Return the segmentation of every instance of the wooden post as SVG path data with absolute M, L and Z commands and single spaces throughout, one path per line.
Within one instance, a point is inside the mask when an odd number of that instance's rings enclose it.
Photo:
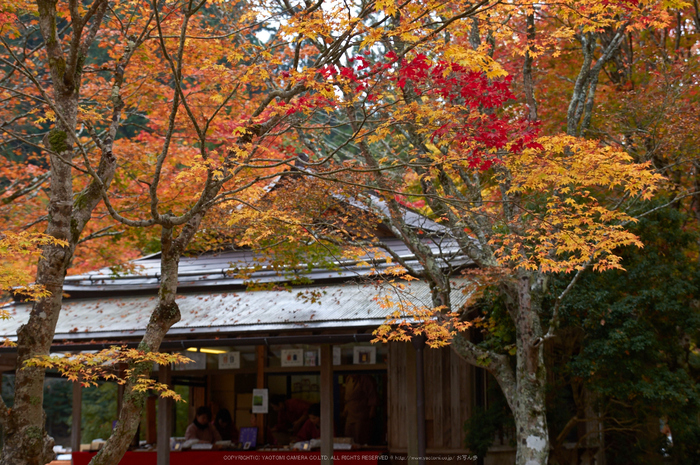
M 158 401 L 158 410 L 157 414 L 158 418 L 157 431 L 157 465 L 170 465 L 170 438 L 172 430 L 172 399 L 160 397 Z M 171 368 L 169 364 L 167 365 L 161 365 L 158 370 L 159 382 L 167 385 L 172 388 L 171 383 Z
M 425 336 L 421 335 L 412 337 L 412 345 L 414 346 L 416 355 L 416 397 L 417 423 L 418 463 L 420 465 L 425 465 L 426 449 L 426 433 L 425 429 L 426 425 L 425 418 L 424 361 Z
M 82 385 L 78 382 L 73 382 L 72 399 L 72 415 L 71 438 L 71 448 L 73 452 L 80 452 L 81 434 L 82 396 Z
M 334 411 L 333 402 L 333 365 L 332 346 L 329 344 L 322 344 L 321 349 L 320 398 L 320 405 L 321 413 L 320 420 L 322 465 L 332 465 L 334 430 L 334 421 L 333 415 Z
M 157 432 L 156 405 L 158 398 L 157 396 L 148 396 L 146 404 L 146 444 L 153 444 L 157 443 Z
M 416 392 L 417 380 L 416 369 L 416 352 L 412 344 L 406 344 L 406 356 L 405 360 L 406 366 L 406 395 L 405 399 L 399 399 L 399 402 L 404 402 L 406 406 L 406 419 L 405 430 L 407 437 L 407 447 L 408 465 L 418 465 L 418 434 L 417 423 Z
M 256 346 L 257 372 L 257 378 L 256 387 L 259 389 L 265 389 L 265 369 L 267 361 L 267 348 L 263 345 Z M 266 429 L 265 414 L 256 414 L 256 423 L 258 426 L 258 445 L 264 445 L 267 438 L 265 433 Z
M 203 406 L 207 406 L 206 388 L 202 386 L 194 386 L 192 389 L 192 395 L 191 400 L 192 398 L 193 418 L 197 408 Z

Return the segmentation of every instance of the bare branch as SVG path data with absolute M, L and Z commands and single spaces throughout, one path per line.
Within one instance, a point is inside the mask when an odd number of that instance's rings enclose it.
M 6 205 L 12 202 L 17 199 L 22 197 L 38 189 L 50 178 L 50 171 L 47 172 L 33 179 L 31 184 L 27 186 L 22 189 L 16 191 L 8 196 L 1 199 L 2 204 Z
M 124 231 L 111 231 L 115 226 L 111 225 L 89 234 L 81 239 L 77 244 L 81 244 L 98 238 L 105 237 L 110 237 L 122 235 Z

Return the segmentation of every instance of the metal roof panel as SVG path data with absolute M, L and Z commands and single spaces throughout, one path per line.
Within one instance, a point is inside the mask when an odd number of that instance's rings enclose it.
M 254 253 L 248 250 L 233 250 L 214 253 L 208 253 L 195 257 L 182 257 L 179 266 L 179 288 L 223 286 L 244 288 L 250 281 L 265 283 L 290 281 L 290 274 L 284 274 L 271 269 L 255 270 L 247 280 L 235 275 L 235 268 L 245 269 L 257 265 L 265 265 L 264 255 Z M 158 288 L 160 277 L 160 256 L 150 256 L 130 262 L 137 266 L 133 272 L 122 275 L 114 273 L 110 267 L 79 275 L 66 277 L 64 289 L 66 293 L 93 292 L 120 292 L 142 290 L 154 290 Z M 375 266 L 370 266 L 359 260 L 338 261 L 336 271 L 325 268 L 313 268 L 300 274 L 314 282 L 366 276 L 395 265 L 386 262 L 380 253 L 376 255 L 363 257 L 367 261 L 379 259 Z M 427 238 L 423 241 L 441 258 L 446 266 L 460 266 L 470 263 L 469 259 L 462 254 L 460 249 L 454 241 L 447 239 Z M 383 241 L 393 252 L 405 259 L 418 271 L 422 268 L 414 255 L 402 241 L 390 238 Z
M 414 305 L 431 305 L 430 291 L 426 282 L 415 281 L 398 283 L 405 289 L 373 283 L 348 283 L 323 286 L 312 286 L 287 290 L 269 290 L 216 293 L 179 294 L 177 300 L 182 316 L 181 321 L 174 325 L 169 334 L 215 334 L 221 332 L 278 331 L 307 328 L 376 326 L 380 324 L 393 309 L 380 304 L 386 296 Z M 55 340 L 92 339 L 142 335 L 158 299 L 154 296 L 83 299 L 65 302 L 57 324 Z M 0 321 L 0 335 L 14 340 L 17 329 L 28 319 L 30 305 L 25 304 L 8 307 L 13 318 Z M 453 293 L 454 305 L 459 306 L 466 304 L 468 296 L 457 288 Z M 459 280 L 459 285 L 465 284 L 466 280 Z

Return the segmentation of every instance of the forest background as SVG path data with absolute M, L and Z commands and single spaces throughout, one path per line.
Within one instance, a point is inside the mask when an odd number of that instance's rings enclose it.
M 482 454 L 498 431 L 514 423 L 519 463 L 558 463 L 568 438 L 591 442 L 585 425 L 603 424 L 608 461 L 699 463 L 698 347 L 698 64 L 700 17 L 697 1 L 471 2 L 341 2 L 47 1 L 2 1 L 0 196 L 2 223 L 0 285 L 35 300 L 32 319 L 18 334 L 19 362 L 34 361 L 17 372 L 13 399 L 0 407 L 5 439 L 3 460 L 14 463 L 45 463 L 51 454 L 42 416 L 45 361 L 61 306 L 63 276 L 108 265 L 118 274 L 125 258 L 162 251 L 163 282 L 152 321 L 125 382 L 134 393 L 123 406 L 117 431 L 94 463 L 113 463 L 123 453 L 140 419 L 150 366 L 164 335 L 180 317 L 175 301 L 179 256 L 229 244 L 268 250 L 281 263 L 292 265 L 303 257 L 272 245 L 283 242 L 306 254 L 340 253 L 338 243 L 370 246 L 371 221 L 383 222 L 421 258 L 423 270 L 413 270 L 396 257 L 398 277 L 426 279 L 434 292 L 431 308 L 399 308 L 400 315 L 439 323 L 408 328 L 389 324 L 379 330 L 379 338 L 402 340 L 421 332 L 433 346 L 451 342 L 463 358 L 492 373 L 503 398 L 465 427 L 468 446 Z M 475 264 L 469 274 L 480 296 L 468 309 L 451 308 L 449 275 L 460 270 L 441 269 L 399 213 L 410 207 L 438 221 Z M 351 224 L 334 199 L 341 197 L 367 202 L 369 224 Z M 374 210 L 367 191 L 381 196 L 388 206 L 388 216 Z M 289 197 L 276 196 L 272 186 L 291 176 Z M 479 336 L 470 340 L 457 333 L 469 325 Z M 668 423 L 674 443 L 655 425 Z

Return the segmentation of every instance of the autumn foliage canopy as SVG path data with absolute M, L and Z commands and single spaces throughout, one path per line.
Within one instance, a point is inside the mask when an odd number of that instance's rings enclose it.
M 0 288 L 21 290 L 58 319 L 64 275 L 107 265 L 117 274 L 126 271 L 121 264 L 142 254 L 162 251 L 163 282 L 155 315 L 175 314 L 142 342 L 153 352 L 179 315 L 175 301 L 178 259 L 189 250 L 214 250 L 225 245 L 273 250 L 278 269 L 292 269 L 306 258 L 332 263 L 336 253 L 347 258 L 382 248 L 371 232 L 380 224 L 403 241 L 420 262 L 419 268 L 387 253 L 396 266 L 383 278 L 400 292 L 402 280 L 421 279 L 429 283 L 433 300 L 423 306 L 400 306 L 400 299 L 382 302 L 393 310 L 387 323 L 377 330 L 378 340 L 406 340 L 423 333 L 434 347 L 461 340 L 460 355 L 500 375 L 499 382 L 541 394 L 543 376 L 542 343 L 558 330 L 560 303 L 585 271 L 623 270 L 622 249 L 644 246 L 630 229 L 655 195 L 697 211 L 698 168 L 697 73 L 698 6 L 679 0 L 568 0 L 556 3 L 524 1 L 363 1 L 337 2 L 141 0 L 0 1 L 0 150 Z M 506 353 L 517 356 L 515 371 L 500 356 L 456 337 L 472 323 L 451 301 L 455 276 L 466 268 L 444 263 L 430 251 L 448 242 L 470 260 L 470 303 L 495 285 L 510 303 L 509 314 L 519 339 Z M 547 315 L 540 306 L 554 274 L 570 281 Z M 442 228 L 432 237 L 403 220 L 406 209 L 416 210 Z M 49 327 L 42 347 L 26 349 L 38 381 L 54 331 Z M 524 452 L 520 459 L 547 460 Z

